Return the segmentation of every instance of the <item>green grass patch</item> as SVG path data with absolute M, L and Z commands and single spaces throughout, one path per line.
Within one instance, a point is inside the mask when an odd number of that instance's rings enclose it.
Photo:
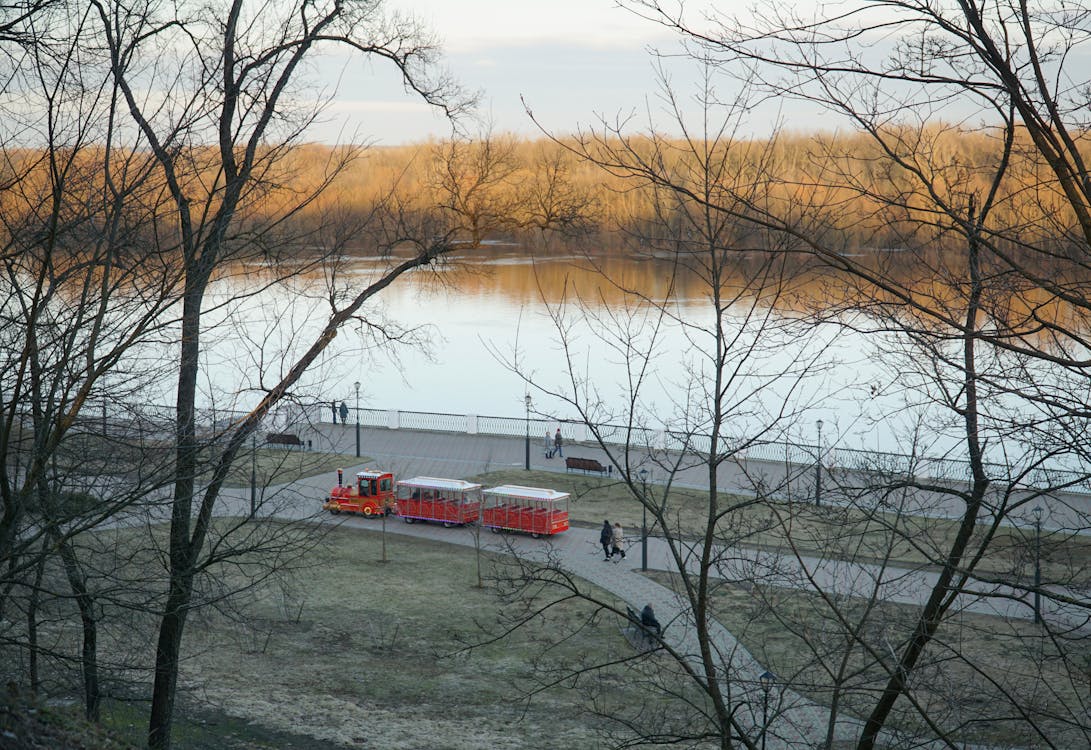
M 281 750 L 286 747 L 295 750 L 328 750 L 329 744 L 305 734 L 279 730 L 242 718 L 230 715 L 210 705 L 198 703 L 191 698 L 183 698 L 178 707 L 172 729 L 172 746 L 189 750 Z M 120 739 L 125 749 L 145 747 L 147 740 L 147 705 L 108 701 L 103 707 L 102 727 L 112 735 Z M 78 747 L 89 747 L 98 750 L 112 750 L 111 746 L 88 742 Z
M 634 656 L 613 615 L 605 616 L 587 602 L 572 599 L 548 608 L 545 614 L 495 641 L 514 612 L 492 585 L 478 586 L 477 555 L 472 547 L 387 535 L 385 563 L 377 526 L 365 532 L 357 528 L 257 523 L 253 534 L 275 542 L 303 532 L 309 537 L 292 541 L 307 553 L 295 571 L 245 587 L 259 571 L 229 563 L 214 571 L 216 584 L 198 583 L 203 595 L 243 588 L 229 600 L 217 599 L 216 606 L 193 611 L 188 620 L 174 721 L 174 745 L 188 749 L 376 747 L 389 748 L 600 748 L 602 719 L 586 712 L 597 701 L 637 716 L 644 705 L 665 701 L 622 664 L 546 687 L 542 683 L 567 671 Z M 108 702 L 103 709 L 103 726 L 126 748 L 144 743 L 156 622 L 144 616 L 113 634 L 102 633 L 99 661 L 131 702 Z M 163 527 L 121 529 L 89 535 L 99 547 L 99 564 L 122 551 L 131 574 L 142 576 L 150 591 L 161 587 L 155 552 L 165 541 Z M 50 643 L 75 655 L 79 647 L 79 623 L 59 600 L 51 609 Z M 46 676 L 50 685 L 66 684 L 69 695 L 78 691 L 78 674 L 70 667 Z M 503 554 L 481 551 L 484 570 L 499 574 L 512 562 Z M 212 535 L 222 534 L 235 519 L 217 519 Z M 112 671 L 122 654 L 129 661 L 123 670 Z M 85 748 L 113 750 L 113 745 L 85 744 Z M 540 605 L 550 594 L 538 592 Z
M 52 750 L 135 750 L 146 743 L 130 738 L 126 732 L 120 732 L 108 721 L 97 724 L 88 721 L 83 717 L 82 706 L 77 704 L 59 705 L 43 705 L 21 700 L 9 694 L 0 703 L 0 747 L 33 749 L 44 748 Z

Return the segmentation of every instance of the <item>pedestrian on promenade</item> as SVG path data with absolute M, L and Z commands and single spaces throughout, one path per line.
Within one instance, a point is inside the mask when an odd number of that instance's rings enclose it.
M 553 446 L 553 438 L 547 426 L 544 435 L 544 445 L 545 457 L 550 460 L 553 456 L 554 451 Z
M 626 553 L 623 547 L 624 535 L 622 525 L 617 521 L 613 526 L 611 538 L 612 545 L 611 554 L 607 557 L 612 557 L 613 555 L 620 554 L 621 558 L 625 560 Z
M 608 520 L 604 520 L 603 528 L 600 533 L 600 543 L 604 552 L 604 561 L 608 561 L 611 557 L 611 546 L 613 538 L 613 528 Z
M 554 438 L 554 446 L 556 454 L 563 458 L 563 441 L 560 429 L 559 427 L 556 431 Z
M 349 411 L 346 402 L 342 401 L 339 408 L 341 420 L 341 424 L 347 424 L 347 419 Z
M 337 405 L 335 401 L 331 402 L 331 407 L 333 414 L 333 423 L 337 425 L 338 412 Z

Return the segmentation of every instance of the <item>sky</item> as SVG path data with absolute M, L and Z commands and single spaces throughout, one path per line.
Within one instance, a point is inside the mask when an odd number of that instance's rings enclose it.
M 677 52 L 679 42 L 663 28 L 617 6 L 615 0 L 388 0 L 387 8 L 413 14 L 425 22 L 442 41 L 447 68 L 462 85 L 481 94 L 480 116 L 497 131 L 533 136 L 539 132 L 525 112 L 521 97 L 551 132 L 571 132 L 582 126 L 593 125 L 601 115 L 610 120 L 635 114 L 644 123 L 648 107 L 656 109 L 656 73 L 650 48 Z M 419 100 L 404 93 L 398 79 L 384 64 L 374 63 L 368 76 L 347 69 L 340 77 L 339 92 L 318 132 L 319 141 L 336 142 L 354 133 L 385 145 L 424 140 L 430 136 L 444 137 L 450 134 L 449 124 Z M 669 63 L 674 81 L 692 79 L 694 67 L 679 60 Z M 337 61 L 331 59 L 329 75 L 336 75 Z
M 536 138 L 541 132 L 525 111 L 524 102 L 548 133 L 561 135 L 592 127 L 603 119 L 609 122 L 628 119 L 626 131 L 645 130 L 650 119 L 671 134 L 678 133 L 659 100 L 656 60 L 664 60 L 674 90 L 688 101 L 687 119 L 699 117 L 700 109 L 693 100 L 702 74 L 697 64 L 680 54 L 682 41 L 671 31 L 618 5 L 619 0 L 385 0 L 386 10 L 414 15 L 433 31 L 443 46 L 445 67 L 466 89 L 480 93 L 479 121 L 490 123 L 492 130 Z M 368 141 L 388 146 L 450 136 L 450 124 L 415 96 L 405 93 L 395 69 L 383 61 L 371 62 L 362 73 L 358 59 L 326 59 L 320 80 L 338 83 L 323 122 L 311 132 L 313 139 L 328 143 Z M 763 137 L 777 129 L 831 132 L 846 127 L 843 119 L 818 105 L 781 97 L 750 110 L 742 131 Z M 755 13 L 751 3 L 729 3 L 722 0 L 662 0 L 667 7 L 684 7 L 688 25 L 702 26 L 709 9 L 720 15 Z M 809 18 L 821 13 L 819 0 L 795 0 L 786 6 L 777 0 L 757 0 L 756 5 Z M 877 61 L 893 51 L 896 40 L 884 33 L 861 45 Z M 946 101 L 940 113 L 947 119 L 977 118 L 977 106 L 968 102 L 963 110 Z M 719 97 L 731 100 L 734 82 L 724 75 L 715 81 Z M 480 125 L 464 128 L 472 135 L 481 134 Z M 884 92 L 898 99 L 898 90 Z

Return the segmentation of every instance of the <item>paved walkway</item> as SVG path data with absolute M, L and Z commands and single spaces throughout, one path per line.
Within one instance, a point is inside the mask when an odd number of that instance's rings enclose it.
M 523 558 L 543 560 L 549 551 L 563 569 L 600 587 L 637 609 L 650 602 L 666 628 L 666 641 L 683 658 L 697 660 L 698 648 L 688 609 L 673 592 L 639 573 L 639 554 L 631 554 L 619 564 L 603 563 L 596 529 L 575 528 L 545 541 L 517 535 L 503 535 L 504 542 Z M 525 443 L 522 439 L 434 432 L 361 428 L 362 453 L 374 459 L 374 465 L 404 478 L 419 475 L 457 478 L 497 469 L 523 467 L 525 458 Z M 775 715 L 765 742 L 768 750 L 818 743 L 824 739 L 830 711 L 789 690 L 777 690 Z M 713 623 L 714 643 L 726 674 L 730 676 L 734 699 L 751 707 L 736 714 L 744 725 L 760 727 L 762 696 L 758 676 L 765 670 L 724 627 Z M 276 514 L 304 518 L 314 514 L 329 488 L 337 481 L 333 472 L 294 483 L 276 504 Z M 472 546 L 474 537 L 468 529 L 446 529 L 439 525 L 387 522 L 386 532 Z M 355 426 L 322 425 L 309 436 L 314 448 L 353 454 L 355 445 Z M 664 540 L 650 536 L 648 546 L 648 567 L 658 570 L 673 570 L 675 565 Z M 564 471 L 561 459 L 546 460 L 540 440 L 531 440 L 531 465 L 533 469 Z M 838 741 L 858 738 L 861 722 L 839 715 L 835 735 Z M 379 529 L 376 520 L 342 516 L 339 522 L 368 531 Z M 583 456 L 605 458 L 600 451 L 583 447 L 569 450 Z M 248 503 L 249 491 L 233 491 L 230 496 L 235 502 Z M 846 578 L 844 569 L 827 570 L 831 582 Z M 909 571 L 889 571 L 903 588 Z M 363 465 L 344 468 L 349 477 Z M 917 602 L 920 593 L 905 594 Z M 927 585 L 927 581 L 919 581 L 913 588 Z M 267 496 L 278 489 L 270 487 Z

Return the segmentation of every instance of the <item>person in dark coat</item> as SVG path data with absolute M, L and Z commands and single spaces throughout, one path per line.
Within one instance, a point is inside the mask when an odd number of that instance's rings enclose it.
M 349 412 L 349 410 L 346 403 L 342 400 L 339 410 L 342 424 L 347 424 L 347 419 Z
M 563 450 L 563 440 L 560 429 L 559 427 L 555 432 L 554 441 L 555 454 L 563 458 L 564 457 Z
M 613 535 L 612 526 L 608 520 L 604 520 L 604 524 L 600 533 L 600 543 L 604 552 L 604 561 L 608 561 L 611 557 L 611 547 Z
M 641 613 L 641 624 L 648 633 L 653 633 L 657 638 L 661 636 L 662 628 L 656 617 L 653 609 L 650 604 L 646 604 Z

